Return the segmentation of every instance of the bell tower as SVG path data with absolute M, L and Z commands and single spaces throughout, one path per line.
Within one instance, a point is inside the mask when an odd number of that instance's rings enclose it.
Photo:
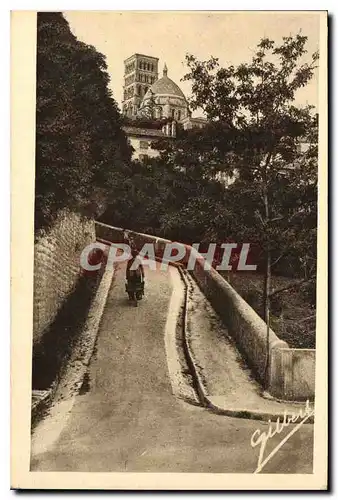
M 123 93 L 122 110 L 123 114 L 131 118 L 136 118 L 142 100 L 147 91 L 158 78 L 158 63 L 159 59 L 154 57 L 136 53 L 124 61 L 124 80 Z

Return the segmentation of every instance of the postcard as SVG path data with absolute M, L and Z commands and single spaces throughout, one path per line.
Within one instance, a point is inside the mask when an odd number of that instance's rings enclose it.
M 11 71 L 12 99 L 12 199 L 11 476 L 12 489 L 167 490 L 327 490 L 328 451 L 327 286 L 327 11 L 74 11 L 54 12 L 12 11 Z

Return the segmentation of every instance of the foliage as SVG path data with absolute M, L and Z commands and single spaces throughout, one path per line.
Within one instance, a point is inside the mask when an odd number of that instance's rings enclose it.
M 316 318 L 315 311 L 306 297 L 305 298 L 298 288 L 290 288 L 296 281 L 295 279 L 279 276 L 272 276 L 272 287 L 277 289 L 284 288 L 288 288 L 288 293 L 277 295 L 271 299 L 271 307 L 270 320 L 272 329 L 277 333 L 278 337 L 284 340 L 292 347 L 314 349 L 316 342 L 316 330 L 315 326 Z M 257 273 L 240 273 L 230 272 L 230 278 L 231 286 L 235 288 L 240 295 L 249 303 L 258 314 L 263 315 L 264 311 L 261 276 Z M 229 279 L 228 272 L 220 272 L 224 275 L 225 279 Z
M 225 68 L 219 67 L 218 60 L 214 58 L 202 63 L 191 55 L 186 56 L 190 72 L 183 78 L 192 82 L 193 97 L 190 103 L 192 109 L 202 108 L 211 122 L 223 133 L 223 139 L 229 150 L 228 154 L 216 147 L 212 153 L 214 163 L 219 161 L 219 168 L 236 174 L 237 180 L 229 189 L 227 195 L 227 208 L 236 216 L 232 217 L 231 237 L 239 238 L 243 241 L 259 242 L 262 249 L 262 257 L 266 264 L 266 303 L 270 292 L 270 273 L 273 266 L 279 264 L 280 269 L 290 266 L 289 273 L 312 280 L 315 272 L 316 244 L 317 166 L 317 153 L 318 119 L 311 106 L 296 107 L 294 101 L 298 90 L 306 85 L 312 77 L 318 58 L 318 53 L 313 54 L 310 62 L 302 62 L 306 53 L 306 36 L 299 35 L 284 37 L 280 45 L 266 38 L 261 40 L 251 62 Z M 306 143 L 306 152 L 300 149 Z
M 121 127 L 121 116 L 108 88 L 109 77 L 104 56 L 91 47 L 77 40 L 71 32 L 68 24 L 61 13 L 44 12 L 38 14 L 37 23 L 37 93 L 36 116 L 36 174 L 35 223 L 36 231 L 49 225 L 60 209 L 68 208 L 88 216 L 93 216 L 102 209 L 108 191 L 112 193 L 116 184 L 114 172 L 123 172 L 125 165 L 130 159 L 131 151 Z
M 145 103 L 143 102 L 142 106 L 139 111 L 141 117 L 151 120 L 155 119 L 155 111 L 157 107 L 155 101 L 154 95 L 150 89 L 150 95 L 148 99 L 147 99 Z
M 186 241 L 233 241 L 259 244 L 261 249 L 259 265 L 265 267 L 265 303 L 270 295 L 276 297 L 278 291 L 270 288 L 270 272 L 287 275 L 297 279 L 308 296 L 314 300 L 314 281 L 316 256 L 317 182 L 317 152 L 318 118 L 311 106 L 300 108 L 295 105 L 296 92 L 308 83 L 314 71 L 319 54 L 313 54 L 310 62 L 303 62 L 306 52 L 306 36 L 285 37 L 279 46 L 269 39 L 261 39 L 251 62 L 220 68 L 216 58 L 201 62 L 191 55 L 186 56 L 190 72 L 184 78 L 192 83 L 193 96 L 189 103 L 192 109 L 202 108 L 210 122 L 205 128 L 186 131 L 180 130 L 176 141 L 164 139 L 155 143 L 161 154 L 158 159 L 133 167 L 130 178 L 123 182 L 127 200 L 112 203 L 109 219 L 118 213 L 123 224 L 142 230 L 151 229 L 158 234 Z M 221 172 L 235 181 L 227 188 L 219 181 Z
M 205 240 L 210 227 L 215 223 L 215 212 L 222 213 L 224 194 L 224 187 L 217 182 L 203 179 L 196 179 L 195 172 L 191 170 L 191 176 L 167 163 L 159 159 L 149 159 L 143 163 L 135 161 L 120 184 L 119 196 L 111 199 L 107 210 L 101 218 L 103 222 L 111 223 L 136 230 L 158 234 L 164 237 L 189 243 Z
M 161 130 L 163 125 L 169 120 L 166 118 L 158 119 L 154 119 L 141 116 L 140 117 L 132 118 L 125 116 L 123 118 L 123 125 L 126 126 L 134 127 L 139 128 L 152 129 Z
M 179 127 L 176 141 L 164 139 L 156 143 L 156 148 L 160 151 L 162 162 L 177 167 L 188 172 L 190 177 L 196 179 L 202 178 L 213 180 L 220 170 L 225 172 L 231 176 L 233 172 L 233 168 L 229 163 L 229 159 L 232 153 L 235 136 L 226 123 L 221 122 L 215 123 L 211 122 L 201 129 L 195 128 L 188 130 L 183 130 Z
M 125 184 L 126 196 L 124 213 L 119 213 L 122 224 L 139 230 L 150 231 L 168 238 L 188 242 L 251 242 L 261 249 L 257 263 L 263 271 L 263 283 L 248 292 L 248 300 L 254 300 L 254 306 L 264 319 L 292 342 L 297 336 L 292 326 L 295 320 L 297 325 L 302 308 L 313 323 L 315 300 L 318 140 L 318 117 L 311 106 L 297 107 L 294 102 L 298 91 L 312 79 L 319 54 L 313 54 L 309 61 L 305 63 L 307 37 L 300 35 L 285 37 L 280 45 L 266 38 L 261 40 L 251 61 L 237 66 L 220 67 L 216 58 L 203 62 L 190 55 L 186 56 L 189 72 L 184 78 L 192 83 L 191 109 L 202 109 L 208 119 L 208 125 L 202 129 L 180 130 L 175 141 L 164 138 L 155 144 L 161 154 L 160 158 L 136 166 Z M 304 345 L 313 343 L 313 329 L 302 323 L 300 330 Z M 292 311 L 287 296 L 299 299 L 299 309 Z M 220 182 L 222 173 L 235 181 L 227 187 Z M 116 200 L 107 219 L 112 220 L 118 210 Z M 281 286 L 276 285 L 278 276 L 287 276 L 287 282 Z

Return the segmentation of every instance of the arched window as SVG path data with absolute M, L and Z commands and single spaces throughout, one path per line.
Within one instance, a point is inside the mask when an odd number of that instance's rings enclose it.
M 172 109 L 171 112 L 172 118 L 175 118 L 175 109 Z
M 178 110 L 177 116 L 178 120 L 181 120 L 181 110 Z

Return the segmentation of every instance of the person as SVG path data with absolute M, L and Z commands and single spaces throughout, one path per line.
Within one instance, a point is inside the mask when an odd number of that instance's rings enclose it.
M 141 260 L 138 255 L 138 251 L 134 248 L 132 248 L 131 253 L 131 258 L 128 260 L 126 270 L 126 277 L 127 281 L 136 282 L 144 282 L 144 268 Z M 133 266 L 133 269 L 130 268 Z

